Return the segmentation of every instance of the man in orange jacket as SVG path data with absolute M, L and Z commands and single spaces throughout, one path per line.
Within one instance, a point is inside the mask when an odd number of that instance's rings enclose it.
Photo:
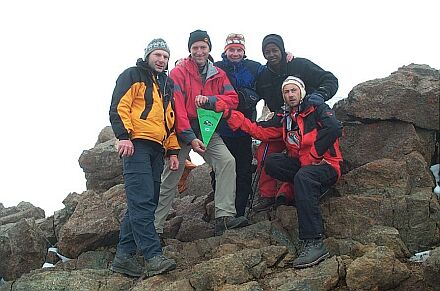
M 117 79 L 110 107 L 110 121 L 115 135 L 118 139 L 118 151 L 123 160 L 123 170 L 125 190 L 127 201 L 127 210 L 120 226 L 120 235 L 116 253 L 111 267 L 113 271 L 136 277 L 144 275 L 151 276 L 166 272 L 176 268 L 176 262 L 172 259 L 168 258 L 163 255 L 159 237 L 154 228 L 154 214 L 158 201 L 161 174 L 164 166 L 164 154 L 167 158 L 169 169 L 173 171 L 177 170 L 179 163 L 177 156 L 180 148 L 174 128 L 173 87 L 172 81 L 164 72 L 168 64 L 170 53 L 167 43 L 160 38 L 151 41 L 145 49 L 144 59 L 138 59 L 135 67 L 128 68 Z M 141 251 L 146 261 L 146 268 L 141 267 L 135 257 L 137 250 Z

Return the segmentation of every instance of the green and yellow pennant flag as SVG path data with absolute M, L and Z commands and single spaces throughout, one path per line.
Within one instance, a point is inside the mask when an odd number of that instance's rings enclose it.
M 207 110 L 202 108 L 197 108 L 197 112 L 203 143 L 207 146 L 221 118 L 223 113 L 221 112 L 216 112 L 211 110 Z

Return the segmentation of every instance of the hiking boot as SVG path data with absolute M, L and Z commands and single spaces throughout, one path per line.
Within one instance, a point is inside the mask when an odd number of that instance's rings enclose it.
M 133 254 L 119 254 L 117 252 L 112 262 L 111 269 L 114 272 L 121 273 L 129 276 L 136 277 L 140 277 L 143 273 L 143 268 L 139 263 L 136 258 Z
M 256 204 L 253 206 L 252 210 L 255 212 L 259 212 L 271 209 L 274 206 L 275 202 L 275 198 L 272 198 L 260 197 Z
M 145 275 L 148 277 L 168 272 L 173 270 L 176 268 L 176 264 L 175 260 L 168 258 L 163 255 L 157 255 L 147 260 L 146 259 Z
M 282 205 L 288 205 L 288 200 L 285 194 L 284 193 L 280 193 L 276 198 L 275 204 L 275 208 L 277 208 Z
M 293 268 L 306 268 L 317 264 L 325 259 L 329 257 L 329 252 L 321 239 L 316 239 L 314 240 L 306 240 L 303 249 L 297 258 L 293 262 Z
M 226 229 L 231 229 L 243 227 L 249 225 L 249 222 L 246 217 L 242 216 L 238 216 L 240 217 L 222 217 L 216 218 L 215 223 L 215 227 L 214 234 L 215 236 L 219 236 L 223 234 Z

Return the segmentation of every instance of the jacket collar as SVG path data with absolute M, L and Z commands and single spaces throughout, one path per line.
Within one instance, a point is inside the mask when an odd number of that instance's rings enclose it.
M 186 70 L 187 70 L 193 74 L 198 75 L 199 75 L 198 66 L 193 59 L 192 59 L 190 55 L 188 58 L 185 58 L 182 64 L 185 66 Z M 206 79 L 208 79 L 213 76 L 218 74 L 218 70 L 217 67 L 215 67 L 213 63 L 209 58 L 207 61 L 207 74 Z

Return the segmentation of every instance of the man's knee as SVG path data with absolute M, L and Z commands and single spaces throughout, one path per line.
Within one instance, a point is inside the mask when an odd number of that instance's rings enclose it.
M 265 170 L 267 174 L 273 177 L 279 170 L 283 168 L 283 163 L 287 162 L 286 161 L 285 156 L 283 153 L 270 153 L 272 154 L 268 155 L 265 161 L 264 166 Z
M 221 164 L 225 165 L 223 166 L 229 168 L 231 167 L 235 169 L 236 165 L 235 164 L 235 158 L 230 154 L 226 155 L 224 155 L 221 159 Z
M 298 171 L 294 177 L 294 181 L 295 195 L 296 199 L 308 199 L 313 196 L 313 194 L 319 195 L 320 191 L 321 183 L 315 179 L 313 173 L 309 171 L 308 167 L 303 167 Z
M 276 171 L 277 167 L 277 159 L 273 157 L 275 156 L 273 155 L 269 155 L 266 159 L 264 166 L 264 168 L 266 172 L 268 175 L 273 176 L 275 171 Z
M 295 185 L 298 182 L 307 182 L 314 181 L 313 176 L 315 175 L 312 173 L 312 169 L 311 170 L 309 166 L 304 167 L 301 167 L 297 172 L 294 178 Z

